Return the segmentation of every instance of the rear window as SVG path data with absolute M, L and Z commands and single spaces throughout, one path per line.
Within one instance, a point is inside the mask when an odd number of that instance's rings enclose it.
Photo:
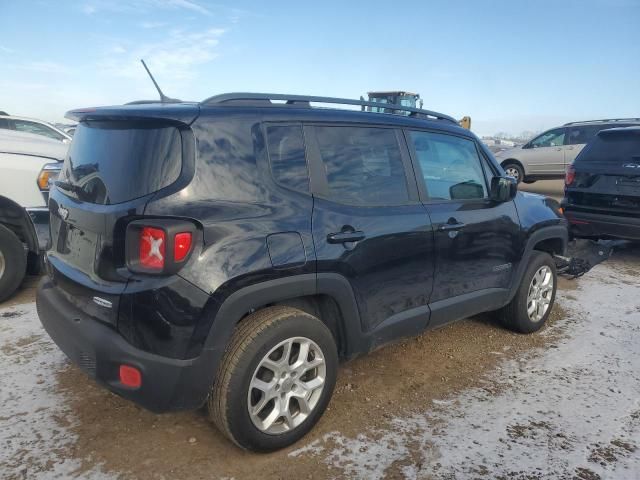
M 596 136 L 593 142 L 588 145 L 576 159 L 576 163 L 609 163 L 614 164 L 635 163 L 640 164 L 640 128 L 627 131 L 621 131 L 602 133 Z
M 174 126 L 160 123 L 120 122 L 83 122 L 76 129 L 63 170 L 62 180 L 74 185 L 73 192 L 63 188 L 64 193 L 76 196 L 83 201 L 99 204 L 113 204 L 125 202 L 154 192 L 175 182 L 180 174 L 182 166 L 182 148 L 180 131 Z

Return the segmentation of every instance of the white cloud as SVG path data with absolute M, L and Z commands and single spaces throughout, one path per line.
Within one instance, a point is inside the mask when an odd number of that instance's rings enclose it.
M 217 48 L 220 38 L 226 30 L 218 28 L 212 28 L 200 32 L 186 33 L 178 29 L 170 31 L 165 39 L 155 43 L 146 43 L 132 45 L 123 57 L 114 58 L 110 55 L 98 63 L 98 67 L 106 75 L 135 79 L 146 79 L 146 74 L 140 63 L 141 58 L 145 60 L 156 77 L 161 77 L 163 82 L 169 83 L 187 80 L 195 77 L 195 68 L 211 61 L 218 56 Z
M 15 53 L 15 50 L 5 46 L 1 45 L 0 46 L 0 52 L 9 54 L 14 53 Z
M 92 15 L 100 11 L 119 13 L 151 13 L 154 9 L 173 10 L 187 10 L 204 15 L 211 15 L 211 13 L 207 8 L 192 0 L 133 0 L 126 3 L 109 0 L 89 0 L 80 7 L 81 11 L 87 15 Z

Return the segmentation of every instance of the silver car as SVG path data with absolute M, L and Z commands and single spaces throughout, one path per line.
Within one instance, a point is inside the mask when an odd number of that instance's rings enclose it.
M 519 182 L 532 183 L 538 180 L 545 179 L 562 178 L 566 170 L 587 143 L 601 130 L 616 127 L 622 127 L 640 124 L 640 118 L 629 118 L 625 119 L 613 119 L 573 122 L 545 131 L 525 144 L 521 146 L 499 152 L 495 154 L 496 159 L 500 162 L 507 175 L 514 177 Z

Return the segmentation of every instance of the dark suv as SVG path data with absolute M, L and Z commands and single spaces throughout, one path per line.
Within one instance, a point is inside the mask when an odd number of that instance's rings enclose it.
M 640 240 L 640 125 L 626 128 L 617 128 L 600 131 L 595 139 L 585 148 L 568 169 L 565 180 L 565 196 L 562 203 L 573 234 L 578 237 L 630 239 L 636 241 Z
M 520 192 L 479 140 L 445 114 L 396 105 L 391 110 L 409 115 L 311 107 L 313 103 L 376 106 L 368 102 L 319 97 L 255 94 L 225 94 L 197 103 L 146 103 L 72 111 L 67 116 L 79 122 L 63 169 L 50 198 L 52 246 L 47 255 L 48 274 L 38 288 L 37 305 L 42 323 L 55 342 L 76 363 L 107 388 L 155 412 L 197 408 L 206 403 L 213 421 L 236 445 L 259 452 L 292 444 L 312 428 L 328 405 L 335 383 L 339 359 L 347 359 L 388 342 L 485 311 L 499 311 L 504 323 L 518 332 L 538 331 L 550 313 L 556 292 L 556 272 L 552 254 L 565 251 L 567 228 L 556 201 Z

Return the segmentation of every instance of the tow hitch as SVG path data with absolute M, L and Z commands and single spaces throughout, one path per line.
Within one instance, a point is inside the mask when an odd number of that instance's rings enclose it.
M 567 250 L 567 256 L 554 255 L 558 274 L 566 276 L 570 279 L 574 279 L 583 275 L 596 265 L 604 261 L 610 257 L 615 246 L 625 242 L 617 241 L 597 241 L 582 239 L 578 239 L 569 243 Z

